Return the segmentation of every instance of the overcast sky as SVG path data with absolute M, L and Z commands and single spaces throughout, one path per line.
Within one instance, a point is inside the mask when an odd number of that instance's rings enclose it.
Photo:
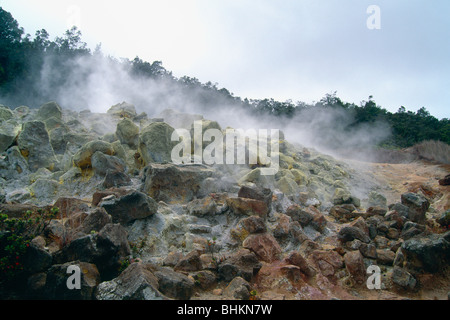
M 75 24 L 82 30 L 84 40 L 92 50 L 101 42 L 103 52 L 118 58 L 123 57 L 132 59 L 136 56 L 150 62 L 161 59 L 164 67 L 178 77 L 185 75 L 198 78 L 203 83 L 210 81 L 228 89 L 240 98 L 272 98 L 283 101 L 288 99 L 307 102 L 317 101 L 327 93 L 335 91 L 344 101 L 358 103 L 372 94 L 376 102 L 393 113 L 402 105 L 413 112 L 424 105 L 437 118 L 450 117 L 450 0 L 421 1 L 415 0 L 184 0 L 107 1 L 93 0 L 2 0 L 0 6 L 11 13 L 28 34 L 34 35 L 37 29 L 46 29 L 53 39 Z M 377 5 L 380 14 L 367 10 L 370 5 Z M 367 21 L 371 25 L 380 29 L 368 29 Z

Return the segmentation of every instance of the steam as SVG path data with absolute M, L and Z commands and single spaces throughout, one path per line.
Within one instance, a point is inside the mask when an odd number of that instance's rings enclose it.
M 348 128 L 354 121 L 354 115 L 348 110 L 330 107 L 324 108 L 306 108 L 296 113 L 295 117 L 290 119 L 267 116 L 255 116 L 239 105 L 224 99 L 204 99 L 205 91 L 201 92 L 194 86 L 187 89 L 183 84 L 164 77 L 156 79 L 140 77 L 132 74 L 130 64 L 122 63 L 111 57 L 106 57 L 99 53 L 71 58 L 64 61 L 64 70 L 70 70 L 68 74 L 61 75 L 54 57 L 47 56 L 40 74 L 40 79 L 36 89 L 51 100 L 55 100 L 65 109 L 79 111 L 88 109 L 95 113 L 104 113 L 113 105 L 125 101 L 134 105 L 138 113 L 145 112 L 150 118 L 157 117 L 163 110 L 172 109 L 185 113 L 202 114 L 204 118 L 217 121 L 223 129 L 228 126 L 238 129 L 279 129 L 283 131 L 287 141 L 335 156 L 350 156 L 367 160 L 371 158 L 366 149 L 367 146 L 376 144 L 389 136 L 390 130 L 387 124 L 379 122 Z M 47 102 L 41 100 L 40 104 Z

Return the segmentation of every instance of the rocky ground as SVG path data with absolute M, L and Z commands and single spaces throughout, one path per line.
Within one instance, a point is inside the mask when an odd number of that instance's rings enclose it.
M 290 137 L 280 137 L 280 171 L 274 176 L 261 175 L 261 165 L 176 165 L 171 162 L 171 151 L 175 144 L 170 138 L 175 127 L 191 130 L 193 121 L 202 120 L 203 129 L 222 129 L 218 123 L 199 116 L 167 110 L 154 118 L 136 112 L 134 106 L 124 103 L 113 106 L 105 114 L 64 110 L 53 101 L 37 109 L 0 107 L 0 211 L 10 219 L 23 219 L 40 212 L 55 212 L 39 234 L 35 232 L 23 255 L 18 257 L 21 267 L 13 278 L 2 276 L 0 294 L 3 299 L 236 299 L 447 299 L 450 291 L 450 236 L 449 167 L 419 161 L 403 164 L 371 163 L 337 159 L 288 142 Z M 73 264 L 81 269 L 81 290 L 67 289 L 68 268 Z M 367 288 L 369 266 L 378 266 L 380 273 L 380 289 Z M 6 229 L 6 219 L 0 231 L 0 248 L 5 255 L 7 238 L 18 229 Z

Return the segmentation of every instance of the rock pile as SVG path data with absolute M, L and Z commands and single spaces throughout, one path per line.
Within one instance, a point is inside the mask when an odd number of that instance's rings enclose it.
M 6 284 L 0 292 L 2 298 L 18 297 L 48 299 L 289 299 L 356 298 L 351 292 L 367 292 L 368 266 L 378 266 L 381 271 L 381 289 L 396 294 L 418 294 L 424 275 L 445 275 L 450 259 L 449 211 L 434 219 L 427 216 L 431 203 L 424 194 L 404 193 L 398 203 L 388 205 L 384 196 L 378 192 L 375 184 L 358 191 L 358 172 L 331 157 L 291 144 L 283 138 L 280 142 L 280 169 L 275 176 L 262 176 L 260 166 L 238 165 L 172 164 L 171 159 L 173 125 L 193 130 L 193 121 L 201 119 L 206 126 L 221 130 L 217 122 L 167 109 L 156 120 L 137 113 L 133 105 L 124 102 L 112 107 L 104 114 L 63 110 L 56 102 L 48 102 L 36 110 L 23 107 L 12 109 L 0 107 L 0 187 L 0 211 L 10 218 L 26 218 L 27 213 L 58 208 L 58 213 L 31 242 L 24 256 L 24 267 L 20 274 L 22 286 L 12 292 Z M 81 268 L 80 289 L 71 291 L 67 286 L 67 270 L 74 266 Z M 0 240 L 5 241 L 7 231 L 0 230 Z

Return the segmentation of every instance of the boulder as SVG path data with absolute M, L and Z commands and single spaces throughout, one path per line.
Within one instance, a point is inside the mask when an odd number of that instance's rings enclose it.
M 0 122 L 9 120 L 14 117 L 14 114 L 11 109 L 3 105 L 0 105 Z
M 450 185 L 450 174 L 447 175 L 443 178 L 438 180 L 440 181 L 438 181 L 439 183 L 439 185 L 446 186 Z
M 414 289 L 416 286 L 417 282 L 415 278 L 408 272 L 404 269 L 398 266 L 395 266 L 394 268 L 391 276 L 392 282 L 398 286 L 403 289 L 410 290 Z
M 401 195 L 401 203 L 409 208 L 408 213 L 409 211 L 409 219 L 414 222 L 420 223 L 424 223 L 426 218 L 425 215 L 430 205 L 429 201 L 423 196 L 419 194 L 413 193 L 406 193 Z
M 244 215 L 256 215 L 260 217 L 266 217 L 270 210 L 265 201 L 246 198 L 236 197 L 231 197 L 226 200 L 228 206 L 235 214 Z
M 6 151 L 6 155 L 5 159 L 0 159 L 0 177 L 1 177 L 7 180 L 20 178 L 23 175 L 30 173 L 28 163 L 25 157 L 24 158 L 17 146 L 13 146 Z
M 241 277 L 247 281 L 251 281 L 251 280 L 258 272 L 261 269 L 262 265 L 258 260 L 257 256 L 254 253 L 247 249 L 240 249 L 229 257 L 219 264 L 218 271 L 219 276 L 222 280 L 226 281 L 230 281 L 238 276 Z
M 163 201 L 170 204 L 177 203 L 186 203 L 192 200 L 201 193 L 200 186 L 205 179 L 212 176 L 214 171 L 202 165 L 184 165 L 162 164 L 152 164 L 144 168 L 143 175 L 143 192 L 144 192 L 157 201 Z
M 295 204 L 294 204 L 287 208 L 285 214 L 291 217 L 293 221 L 298 221 L 301 225 L 303 227 L 307 225 L 314 219 L 314 215 L 311 213 L 307 211 L 302 209 L 299 205 Z
M 114 223 L 119 223 L 126 224 L 137 219 L 142 219 L 150 216 L 156 213 L 158 209 L 158 205 L 157 202 L 145 194 L 138 191 L 134 191 L 118 198 L 114 197 L 110 199 L 106 200 L 105 199 L 101 202 L 100 206 L 104 208 L 108 214 L 110 214 Z
M 312 250 L 311 255 L 313 260 L 317 265 L 322 274 L 327 277 L 332 276 L 340 269 L 344 267 L 343 258 L 336 251 L 326 250 Z
M 363 257 L 360 252 L 361 251 L 350 251 L 352 252 L 347 252 L 344 256 L 344 261 L 346 268 L 349 273 L 358 284 L 363 284 L 366 278 L 366 269 L 364 264 Z
M 134 119 L 137 115 L 135 108 L 135 106 L 131 104 L 126 102 L 124 102 L 114 105 L 107 110 L 107 114 L 111 115 L 118 118 L 129 118 Z
M 52 101 L 50 101 L 41 106 L 38 110 L 36 115 L 38 120 L 44 121 L 50 118 L 54 117 L 61 120 L 62 118 L 62 112 L 61 108 L 56 102 Z
M 271 234 L 266 233 L 262 234 L 255 234 L 251 235 L 245 239 L 243 243 L 243 247 L 252 251 L 256 254 L 259 259 L 270 263 L 280 259 L 282 250 L 275 238 Z
M 176 272 L 170 268 L 166 267 L 162 267 L 155 271 L 154 274 L 158 280 L 159 291 L 165 295 L 170 298 L 182 300 L 189 300 L 193 293 L 195 283 L 193 279 L 181 273 Z
M 29 169 L 34 172 L 43 167 L 52 170 L 57 162 L 52 146 L 51 146 L 48 133 L 43 122 L 39 121 L 31 121 L 25 123 L 22 130 L 19 135 L 17 141 L 18 148 L 25 159 L 27 159 Z
M 250 297 L 250 292 L 251 288 L 249 283 L 244 279 L 241 277 L 237 277 L 233 279 L 223 291 L 223 295 L 231 299 L 242 300 L 248 300 Z
M 450 230 L 444 234 L 433 234 L 426 236 L 416 236 L 403 242 L 401 248 L 407 263 L 408 268 L 415 270 L 423 270 L 432 273 L 438 272 L 448 264 L 450 260 L 450 243 L 448 239 L 450 238 Z
M 114 155 L 114 149 L 111 143 L 99 140 L 96 140 L 85 143 L 80 149 L 73 157 L 73 161 L 74 165 L 82 169 L 92 168 L 92 157 L 94 153 L 99 152 L 103 153 L 107 155 Z
M 174 268 L 175 271 L 184 271 L 189 272 L 202 270 L 203 268 L 199 253 L 195 250 L 189 253 L 185 256 L 180 258 Z
M 100 283 L 97 288 L 95 295 L 96 300 L 167 300 L 167 298 L 158 290 L 159 286 L 157 277 L 154 274 L 155 269 L 153 265 L 139 262 L 136 262 L 129 265 L 118 277 L 111 280 Z
M 245 198 L 253 199 L 257 200 L 264 201 L 269 209 L 271 208 L 272 202 L 272 195 L 273 195 L 272 191 L 268 188 L 260 188 L 256 186 L 255 187 L 243 186 L 239 189 L 238 196 L 238 197 Z
M 299 267 L 301 272 L 305 274 L 308 277 L 313 277 L 316 273 L 315 269 L 311 266 L 309 264 L 305 258 L 298 252 L 297 251 L 293 251 L 286 257 L 286 261 L 290 264 Z
M 422 233 L 425 231 L 425 226 L 421 224 L 416 223 L 409 221 L 407 221 L 403 226 L 400 236 L 402 238 L 405 240 L 409 239 Z
M 43 298 L 53 300 L 94 300 L 94 293 L 97 286 L 100 282 L 100 275 L 96 266 L 90 263 L 79 261 L 73 261 L 62 264 L 53 265 L 47 272 Z M 75 266 L 79 268 L 80 272 L 80 289 L 69 289 L 67 284 L 71 275 L 68 271 L 70 266 Z
M 109 172 L 113 173 L 116 172 L 123 172 L 126 170 L 126 166 L 124 162 L 120 159 L 114 156 L 108 155 L 100 151 L 96 151 L 91 158 L 91 165 L 97 175 L 104 176 Z
M 51 254 L 46 251 L 33 243 L 31 243 L 27 249 L 25 254 L 23 258 L 24 270 L 31 274 L 42 272 L 47 270 L 52 264 L 53 259 Z
M 368 235 L 363 231 L 361 229 L 354 226 L 345 226 L 339 231 L 338 236 L 339 239 L 344 242 L 351 241 L 355 239 L 357 239 L 365 243 L 369 243 L 370 239 Z
M 395 258 L 395 253 L 392 251 L 388 249 L 378 249 L 376 250 L 377 254 L 377 263 L 380 264 L 385 265 L 392 266 Z
M 203 217 L 201 216 L 209 215 L 213 215 L 215 214 L 217 210 L 217 206 L 213 198 L 208 196 L 202 199 L 197 199 L 190 202 L 187 207 L 190 214 L 193 215 Z
M 301 190 L 300 188 L 294 180 L 288 177 L 284 176 L 277 183 L 279 190 L 283 192 L 284 194 L 289 195 L 297 195 L 299 194 Z
M 99 207 L 87 215 L 87 216 L 83 221 L 81 225 L 78 229 L 80 231 L 86 234 L 90 234 L 93 231 L 99 232 L 105 225 L 112 223 L 112 217 L 108 214 L 104 208 L 100 207 Z
M 104 179 L 102 183 L 102 187 L 107 188 L 115 188 L 123 186 L 127 186 L 131 184 L 132 183 L 131 179 L 126 173 L 118 171 L 107 171 L 107 172 Z
M 55 263 L 64 263 L 68 261 L 78 260 L 95 264 L 99 270 L 103 279 L 112 278 L 116 275 L 120 265 L 120 261 L 131 253 L 128 242 L 126 230 L 120 224 L 107 224 L 101 229 L 99 233 L 87 235 L 74 240 L 53 255 Z
M 174 130 L 171 126 L 163 122 L 155 122 L 150 124 L 144 128 L 139 136 L 138 147 L 138 151 L 143 161 L 144 165 L 148 165 L 152 163 L 163 163 L 172 161 L 171 156 L 172 149 L 176 146 L 177 142 L 170 141 Z
M 127 144 L 130 148 L 135 149 L 137 148 L 139 140 L 139 127 L 131 120 L 127 118 L 121 120 L 117 125 L 116 131 L 116 135 L 122 144 Z
M 5 151 L 10 147 L 12 146 L 14 142 L 20 131 L 21 127 L 17 122 L 13 120 L 8 120 L 10 121 L 5 121 L 1 122 L 0 131 L 0 153 L 4 152 Z

